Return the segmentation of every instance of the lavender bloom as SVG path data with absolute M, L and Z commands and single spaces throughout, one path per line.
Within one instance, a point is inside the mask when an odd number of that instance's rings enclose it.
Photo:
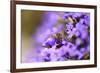
M 61 24 L 62 23 L 57 23 L 58 19 L 57 21 L 59 14 L 58 16 L 56 12 L 47 12 L 46 14 L 46 18 L 48 19 L 44 20 L 43 26 L 42 24 L 41 29 L 45 29 L 45 31 L 40 32 L 39 30 L 37 37 L 36 35 L 36 40 L 38 40 L 38 43 L 41 44 L 42 48 L 40 51 L 40 53 L 36 53 L 39 55 L 34 59 L 36 59 L 35 61 L 41 62 L 58 61 L 76 60 L 84 60 L 84 53 L 87 52 L 89 56 L 90 48 L 89 50 L 90 42 L 89 28 L 90 26 L 90 17 L 89 13 L 75 12 L 65 12 L 63 16 L 60 17 L 63 19 L 68 21 L 66 22 L 65 20 L 65 22 Z M 42 37 L 38 36 L 39 34 L 43 35 Z M 59 32 L 59 36 L 58 34 Z

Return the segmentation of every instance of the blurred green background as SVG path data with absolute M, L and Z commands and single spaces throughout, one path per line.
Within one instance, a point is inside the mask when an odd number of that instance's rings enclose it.
M 33 35 L 35 31 L 41 22 L 42 20 L 43 11 L 38 11 L 34 10 L 36 11 L 32 10 L 21 10 L 21 42 L 22 40 L 21 45 L 21 56 L 22 54 L 21 62 L 24 62 L 25 61 L 25 57 L 27 54 L 28 53 L 33 49 L 32 46 L 33 41 L 34 41 L 32 37 L 32 33 Z
M 42 18 L 41 17 L 43 13 L 42 11 L 38 11 L 28 10 L 21 10 L 21 24 L 22 34 L 26 35 L 27 36 L 31 36 L 32 34 L 32 32 L 33 34 L 36 28 L 37 27 L 38 27 L 40 23 Z

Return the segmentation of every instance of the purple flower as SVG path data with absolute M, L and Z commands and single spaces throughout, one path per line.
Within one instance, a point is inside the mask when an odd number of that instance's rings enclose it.
M 80 12 L 76 12 L 72 14 L 74 15 L 71 17 L 75 18 L 80 17 L 84 14 Z
M 56 39 L 50 37 L 50 38 L 47 39 L 42 45 L 46 47 L 46 46 L 49 47 L 53 47 L 51 46 L 55 45 Z
M 81 44 L 82 43 L 81 39 L 77 38 L 75 42 L 75 43 L 77 46 Z
M 72 30 L 73 28 L 73 24 L 71 22 L 66 25 L 67 29 L 68 29 Z

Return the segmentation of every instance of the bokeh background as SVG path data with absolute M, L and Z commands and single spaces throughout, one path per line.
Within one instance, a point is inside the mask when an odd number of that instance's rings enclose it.
M 32 52 L 30 51 L 35 48 L 31 48 L 34 47 L 32 45 L 32 41 L 33 43 L 34 39 L 32 39 L 32 35 L 33 35 L 36 29 L 39 25 L 41 21 L 42 18 L 41 17 L 43 13 L 42 11 L 38 11 L 28 10 L 21 10 L 21 28 L 22 42 L 22 60 L 26 59 L 25 58 L 25 55 L 30 52 Z

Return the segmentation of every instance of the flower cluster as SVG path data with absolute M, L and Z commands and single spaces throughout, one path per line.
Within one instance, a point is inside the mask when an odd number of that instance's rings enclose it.
M 41 45 L 43 47 L 38 54 L 36 58 L 36 61 L 44 62 L 53 61 L 60 61 L 75 60 L 85 60 L 90 58 L 90 53 L 89 55 L 90 51 L 89 49 L 90 45 L 90 15 L 89 13 L 77 12 L 65 12 L 63 16 L 61 17 L 63 21 L 62 24 L 57 24 L 57 26 L 53 26 L 49 31 L 50 33 L 49 37 L 47 34 L 46 36 L 48 36 L 45 40 L 45 41 L 42 42 Z

